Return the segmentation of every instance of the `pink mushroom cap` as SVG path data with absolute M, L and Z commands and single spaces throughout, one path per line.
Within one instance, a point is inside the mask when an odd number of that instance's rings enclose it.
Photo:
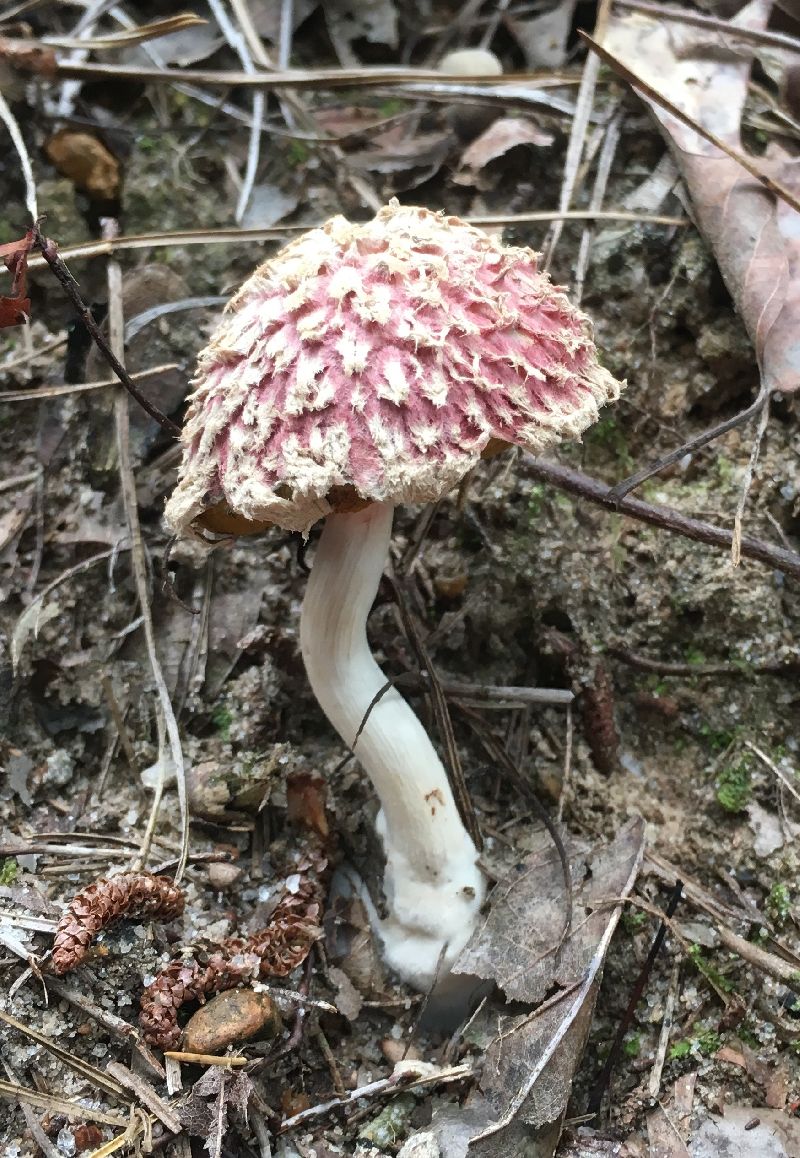
M 368 223 L 354 224 L 339 216 L 297 238 L 257 269 L 230 303 L 222 323 L 200 358 L 182 437 L 184 453 L 178 484 L 166 507 L 166 521 L 177 533 L 217 506 L 253 523 L 304 531 L 334 508 L 336 494 L 349 493 L 363 501 L 421 502 L 438 500 L 455 486 L 496 439 L 538 452 L 566 437 L 576 438 L 597 419 L 599 406 L 618 397 L 622 386 L 599 364 L 589 321 L 537 267 L 537 256 L 531 249 L 507 246 L 457 218 L 393 202 Z

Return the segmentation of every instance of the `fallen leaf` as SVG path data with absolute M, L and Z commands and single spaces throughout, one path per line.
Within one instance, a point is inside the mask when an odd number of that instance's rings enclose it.
M 709 243 L 755 347 L 766 388 L 790 393 L 800 387 L 800 344 L 795 340 L 800 318 L 800 214 L 773 195 L 733 159 L 661 107 L 643 97 L 653 111 L 672 150 L 692 200 L 697 222 Z M 708 34 L 636 13 L 613 13 L 603 44 L 638 76 L 724 142 L 741 152 L 740 126 L 752 62 L 739 45 L 736 53 L 717 38 L 714 52 L 709 51 Z M 793 192 L 800 192 L 800 163 L 774 145 L 760 164 Z M 773 0 L 750 0 L 730 24 L 758 30 L 767 26 Z
M 22 239 L 0 246 L 0 254 L 12 275 L 12 290 L 11 295 L 0 297 L 0 328 L 12 327 L 26 322 L 30 314 L 30 300 L 27 294 L 27 261 L 34 239 L 33 229 L 29 229 Z
M 524 53 L 526 66 L 530 69 L 557 69 L 565 64 L 567 57 L 567 42 L 571 30 L 576 0 L 562 0 L 549 10 L 527 19 L 507 14 L 505 23 Z
M 371 44 L 378 44 L 396 48 L 398 43 L 398 30 L 397 11 L 393 0 L 371 0 L 367 3 L 355 3 L 351 0 L 327 0 L 323 6 L 325 24 L 341 64 L 345 67 L 358 67 L 361 62 L 352 45 L 359 40 Z
M 690 1147 L 691 1158 L 723 1158 L 727 1156 L 757 1156 L 761 1158 L 795 1158 L 800 1148 L 800 1120 L 779 1111 L 745 1106 L 724 1106 L 724 1117 L 708 1116 L 693 1132 Z
M 461 162 L 463 168 L 476 172 L 493 160 L 505 154 L 513 148 L 522 145 L 547 146 L 553 143 L 554 137 L 551 133 L 546 132 L 525 118 L 513 117 L 502 117 L 494 122 L 469 145 L 462 155 Z
M 510 1000 L 528 1003 L 530 1011 L 500 1019 L 499 1031 L 487 1051 L 481 1090 L 498 1115 L 498 1122 L 477 1138 L 469 1152 L 479 1158 L 494 1151 L 481 1148 L 485 1142 L 496 1146 L 498 1133 L 520 1123 L 545 1132 L 548 1146 L 557 1144 L 559 1129 L 550 1130 L 551 1124 L 558 1123 L 568 1104 L 573 1077 L 583 1052 L 591 1021 L 605 956 L 620 914 L 619 898 L 627 897 L 636 879 L 644 850 L 644 822 L 637 816 L 626 825 L 612 843 L 581 858 L 573 870 L 573 880 L 579 882 L 573 896 L 573 930 L 554 959 L 563 923 L 563 884 L 560 862 L 551 847 L 535 852 L 496 888 L 489 916 L 455 963 L 454 972 L 473 974 L 496 983 Z M 540 1137 L 538 1153 L 552 1153 Z

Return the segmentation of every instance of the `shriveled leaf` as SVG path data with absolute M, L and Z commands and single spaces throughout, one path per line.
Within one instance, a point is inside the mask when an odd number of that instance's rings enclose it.
M 516 146 L 525 145 L 546 146 L 553 143 L 554 137 L 525 118 L 515 117 L 504 117 L 495 121 L 478 137 L 469 146 L 462 155 L 461 163 L 464 168 L 475 171 L 480 170 L 491 161 L 503 155 Z
M 45 142 L 44 150 L 48 158 L 59 173 L 67 178 L 79 189 L 95 200 L 113 200 L 119 196 L 121 175 L 119 161 L 93 133 L 81 130 L 60 129 Z
M 712 248 L 728 288 L 737 305 L 757 353 L 766 387 L 790 393 L 800 387 L 800 346 L 795 339 L 800 319 L 800 214 L 775 197 L 732 158 L 655 103 L 648 101 L 666 136 L 688 188 L 699 225 Z M 741 152 L 740 125 L 752 61 L 740 51 L 720 49 L 710 53 L 707 36 L 695 29 L 658 21 L 638 13 L 614 12 L 603 45 L 657 91 L 729 145 Z M 800 165 L 775 146 L 760 165 L 794 193 L 800 192 Z M 772 0 L 751 0 L 731 23 L 756 30 L 766 27 Z
M 587 856 L 572 877 L 580 882 L 575 892 L 573 931 L 554 960 L 562 923 L 563 904 L 558 895 L 563 886 L 557 857 L 534 853 L 510 879 L 499 885 L 489 918 L 458 959 L 456 970 L 495 980 L 509 997 L 531 1004 L 531 1011 L 500 1020 L 499 1031 L 487 1051 L 482 1091 L 498 1115 L 498 1121 L 472 1144 L 470 1155 L 494 1154 L 498 1138 L 510 1126 L 521 1123 L 542 1132 L 540 1150 L 551 1154 L 559 1133 L 547 1129 L 564 1114 L 570 1094 L 571 1084 L 585 1046 L 605 958 L 621 910 L 615 899 L 627 897 L 634 884 L 643 854 L 644 822 L 634 817 L 611 844 Z
M 509 877 L 499 883 L 493 895 L 491 909 L 484 926 L 472 937 L 453 969 L 495 981 L 509 1000 L 539 1003 L 555 984 L 563 988 L 581 977 L 590 962 L 608 921 L 609 911 L 601 905 L 608 898 L 621 896 L 629 877 L 631 858 L 637 857 L 641 841 L 641 822 L 637 817 L 622 830 L 612 844 L 579 856 L 571 854 L 572 876 L 576 886 L 573 895 L 573 931 L 554 960 L 554 955 L 563 929 L 565 905 L 563 876 L 560 861 L 549 837 L 543 833 L 541 849 L 530 854 Z
M 30 313 L 31 304 L 27 292 L 27 267 L 28 257 L 34 241 L 33 230 L 28 230 L 24 237 L 16 241 L 0 246 L 0 254 L 12 275 L 12 290 L 9 296 L 0 296 L 0 328 L 6 328 L 25 323 Z

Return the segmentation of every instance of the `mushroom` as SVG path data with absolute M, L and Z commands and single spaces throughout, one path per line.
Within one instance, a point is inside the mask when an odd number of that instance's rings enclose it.
M 381 805 L 378 821 L 386 858 L 384 886 L 388 915 L 376 922 L 386 962 L 404 979 L 422 989 L 451 965 L 473 930 L 487 888 L 473 843 L 462 824 L 445 770 L 426 732 L 402 696 L 387 684 L 369 649 L 365 625 L 386 562 L 396 504 L 439 501 L 484 456 L 512 443 L 537 452 L 567 436 L 576 437 L 598 417 L 598 407 L 619 395 L 620 384 L 599 365 L 587 318 L 537 268 L 537 256 L 529 249 L 505 246 L 460 219 L 393 202 L 369 222 L 354 224 L 339 216 L 297 238 L 255 271 L 231 302 L 219 328 L 200 358 L 182 437 L 184 454 L 178 484 L 166 507 L 166 521 L 176 534 L 199 528 L 217 532 L 252 533 L 272 524 L 305 534 L 317 520 L 325 519 L 301 612 L 300 644 L 312 689 L 324 712 L 370 776 Z

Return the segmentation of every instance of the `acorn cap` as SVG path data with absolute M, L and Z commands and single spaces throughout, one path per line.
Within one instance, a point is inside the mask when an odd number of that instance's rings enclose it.
M 333 509 L 355 509 L 371 501 L 414 502 L 438 500 L 460 482 L 490 443 L 501 440 L 537 453 L 565 437 L 576 438 L 598 417 L 598 407 L 618 397 L 622 386 L 598 362 L 589 321 L 537 267 L 537 255 L 527 248 L 507 247 L 459 219 L 393 202 L 368 223 L 353 224 L 339 216 L 299 237 L 256 270 L 228 306 L 223 322 L 201 355 L 182 437 L 184 452 L 178 485 L 166 507 L 166 522 L 179 533 L 195 522 L 213 529 L 258 530 L 268 523 L 303 532 Z

